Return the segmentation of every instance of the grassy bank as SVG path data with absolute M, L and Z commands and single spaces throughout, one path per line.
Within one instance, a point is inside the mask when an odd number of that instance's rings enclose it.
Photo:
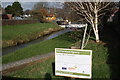
M 91 41 L 87 44 L 89 45 L 85 48 L 88 49 L 92 49 L 93 51 L 93 58 L 92 62 L 93 60 L 92 64 L 93 62 L 92 67 L 92 77 L 93 79 L 91 80 L 109 80 L 110 78 L 110 72 L 108 64 L 106 63 L 108 54 L 106 46 L 105 48 L 104 45 L 100 43 L 100 44 L 93 42 L 95 41 Z M 48 78 L 53 78 L 49 80 L 67 80 L 69 80 L 64 77 L 57 77 L 53 75 L 52 63 L 56 62 L 54 61 L 54 57 L 52 58 L 51 58 L 43 62 L 32 65 L 33 66 L 25 67 L 25 68 L 9 74 L 8 76 L 22 78 L 28 78 L 32 79 L 30 78 L 37 79 L 43 79 L 48 80 L 49 79 Z M 78 80 L 83 80 L 81 79 L 75 79 Z M 87 79 L 82 79 L 85 80 Z M 44 79 L 46 78 L 47 78 L 47 79 Z
M 34 24 L 26 24 L 22 25 L 8 26 L 3 26 L 2 29 L 2 33 L 3 47 L 13 46 L 14 45 L 18 45 L 16 44 L 27 42 L 31 40 L 36 39 L 42 36 L 50 33 L 61 29 L 59 26 L 53 23 L 38 23 Z
M 67 48 L 71 46 L 76 40 L 77 39 L 72 37 L 75 32 L 70 32 L 65 34 L 64 34 L 50 40 L 45 41 L 41 43 L 38 43 L 22 49 L 16 51 L 12 53 L 6 54 L 8 55 L 3 56 L 3 61 L 2 59 L 3 63 L 7 63 L 23 59 L 38 55 L 45 54 L 46 53 L 53 52 L 55 48 L 58 48 L 56 47 L 61 48 L 59 47 L 63 48 Z

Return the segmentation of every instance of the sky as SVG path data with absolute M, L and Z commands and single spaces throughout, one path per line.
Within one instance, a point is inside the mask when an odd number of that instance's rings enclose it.
M 33 9 L 34 5 L 38 3 L 36 2 L 20 2 L 21 6 L 22 6 L 23 10 L 28 10 L 29 8 L 29 10 Z M 53 2 L 47 2 L 46 6 L 47 4 L 47 7 L 53 7 L 62 8 L 63 7 L 62 3 L 58 2 L 57 3 Z M 2 2 L 2 7 L 5 8 L 9 5 L 12 5 L 13 2 Z
M 99 1 L 110 2 L 119 2 L 120 0 L 0 0 L 3 2 L 12 2 L 16 1 L 23 2 L 74 2 L 76 1 L 79 2 L 77 1 L 82 2 L 88 1 L 86 2 L 93 1 L 91 2 L 95 1 Z
M 37 2 L 20 2 L 21 6 L 22 6 L 23 10 L 27 10 L 27 9 L 31 10 L 34 6 L 36 3 Z M 4 8 L 8 6 L 8 5 L 12 5 L 13 2 L 2 2 L 2 7 Z
M 1 0 L 2 4 L 3 9 L 4 8 L 8 6 L 8 5 L 12 5 L 12 3 L 16 1 L 20 2 L 23 9 L 23 10 L 27 10 L 27 9 L 31 10 L 37 2 L 48 2 L 49 4 L 47 5 L 51 7 L 55 4 L 52 2 L 62 2 L 62 3 L 66 1 L 84 1 L 82 0 Z M 120 1 L 120 0 L 103 0 L 105 1 L 118 2 Z M 63 6 L 59 3 L 56 5 L 61 6 Z M 85 1 L 89 1 L 91 0 L 87 0 Z M 50 2 L 51 2 L 51 3 L 50 4 Z M 54 5 L 54 7 L 55 7 L 55 6 Z

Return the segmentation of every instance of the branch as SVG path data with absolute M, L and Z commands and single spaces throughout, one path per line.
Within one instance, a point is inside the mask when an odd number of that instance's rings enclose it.
M 105 15 L 105 13 L 102 13 L 97 16 L 100 17 L 101 15 Z
M 111 2 L 110 2 L 104 6 L 102 6 L 103 7 L 97 10 L 100 11 L 105 8 L 111 4 Z M 104 5 L 104 1 L 103 4 Z M 101 5 L 100 3 L 99 5 Z

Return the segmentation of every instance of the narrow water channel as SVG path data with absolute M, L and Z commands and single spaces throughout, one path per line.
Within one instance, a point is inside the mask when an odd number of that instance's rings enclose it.
M 9 53 L 13 52 L 22 48 L 24 48 L 36 43 L 37 43 L 51 39 L 56 37 L 67 32 L 72 31 L 69 29 L 63 29 L 65 30 L 60 30 L 62 31 L 55 32 L 51 34 L 40 38 L 27 43 L 22 44 L 10 47 L 4 48 L 2 50 L 2 55 L 5 55 Z

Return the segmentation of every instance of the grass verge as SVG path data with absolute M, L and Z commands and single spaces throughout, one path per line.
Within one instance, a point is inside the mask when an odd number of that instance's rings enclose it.
M 11 25 L 7 26 L 3 26 L 2 31 L 2 37 L 3 43 L 3 47 L 6 47 L 16 45 L 20 43 L 22 43 L 27 42 L 31 40 L 36 39 L 44 35 L 49 34 L 52 32 L 56 31 L 61 29 L 59 26 L 53 23 L 37 23 L 35 24 L 27 24 L 21 25 L 9 26 Z
M 43 62 L 32 65 L 33 66 L 25 67 L 25 68 L 9 74 L 8 76 L 20 78 L 24 78 L 37 79 L 37 78 L 43 80 L 41 79 L 46 80 L 69 80 L 64 77 L 58 77 L 53 75 L 53 70 L 52 63 L 56 62 L 54 61 L 54 57 L 52 58 L 51 58 Z M 95 43 L 94 41 L 91 41 L 87 44 L 89 45 L 85 48 L 88 49 L 92 49 L 93 51 L 93 57 L 92 72 L 92 76 L 93 80 L 109 80 L 110 78 L 110 72 L 108 64 L 106 62 L 108 54 L 107 55 L 108 51 L 107 53 L 107 48 L 102 44 Z M 78 80 L 88 80 L 86 79 L 75 79 Z M 51 79 L 48 78 L 53 78 Z M 49 76 L 46 76 L 47 75 Z M 48 79 L 45 79 L 46 78 Z

